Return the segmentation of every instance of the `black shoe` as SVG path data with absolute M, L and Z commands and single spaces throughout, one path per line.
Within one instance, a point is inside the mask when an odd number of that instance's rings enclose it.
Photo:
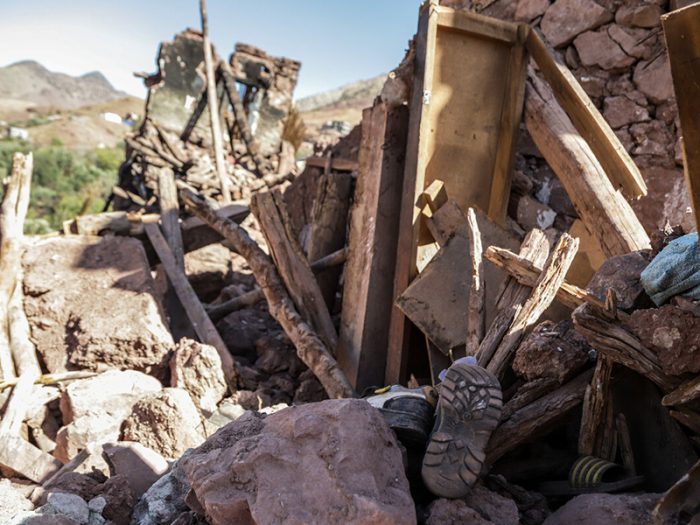
M 502 406 L 502 394 L 499 382 L 495 376 L 477 365 L 455 362 L 447 371 L 444 379 L 440 386 L 436 420 L 423 461 L 422 470 L 422 478 L 427 488 L 435 495 L 447 498 L 460 498 L 466 496 L 480 474 L 485 457 L 485 450 L 491 435 L 499 422 Z

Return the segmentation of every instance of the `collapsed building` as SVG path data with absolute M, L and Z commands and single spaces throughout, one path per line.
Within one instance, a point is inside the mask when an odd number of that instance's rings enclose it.
M 159 73 L 145 77 L 149 90 L 144 123 L 128 141 L 110 211 L 66 222 L 62 236 L 20 239 L 0 255 L 9 352 L 0 353 L 3 393 L 0 499 L 9 501 L 11 524 L 53 518 L 62 523 L 170 524 L 281 523 L 592 523 L 677 524 L 698 520 L 700 424 L 698 274 L 700 258 L 695 215 L 697 129 L 693 127 L 698 73 L 686 68 L 700 48 L 690 37 L 700 26 L 700 7 L 654 2 L 429 0 L 420 9 L 417 35 L 358 126 L 335 144 L 319 146 L 300 171 L 294 159 L 301 128 L 291 103 L 300 64 L 239 43 L 228 62 L 214 56 L 222 129 L 210 125 L 202 34 L 187 29 L 159 48 Z M 473 421 L 487 417 L 474 384 L 460 386 L 442 372 L 468 357 L 497 380 L 503 405 L 483 448 L 463 459 L 472 479 L 465 497 L 430 494 L 418 473 L 431 425 L 396 427 L 360 395 L 384 384 L 434 389 Z M 2 215 L 3 240 L 15 238 L 27 192 L 8 192 Z M 26 191 L 32 166 L 20 155 L 12 175 Z M 217 175 L 215 133 L 223 136 L 226 182 Z M 442 448 L 471 450 L 454 440 Z

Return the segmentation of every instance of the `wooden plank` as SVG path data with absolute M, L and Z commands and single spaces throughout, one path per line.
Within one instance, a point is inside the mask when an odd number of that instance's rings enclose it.
M 462 223 L 423 271 L 397 299 L 396 304 L 411 321 L 422 330 L 435 345 L 446 355 L 452 349 L 463 349 L 469 328 L 466 314 L 469 308 L 472 272 L 470 266 L 471 253 L 467 220 L 463 213 L 459 211 Z M 489 326 L 496 315 L 496 292 L 507 276 L 497 268 L 491 265 L 484 265 L 484 287 L 486 295 L 484 303 L 485 325 Z M 518 243 L 509 233 L 494 223 L 484 214 L 480 212 L 474 215 L 481 234 L 483 245 L 488 246 L 494 245 L 515 247 Z
M 578 453 L 582 456 L 604 457 L 601 454 L 605 418 L 612 403 L 611 376 L 614 362 L 602 355 L 598 359 L 590 385 L 586 389 L 583 405 L 578 445 Z
M 469 238 L 469 246 L 471 269 L 471 273 L 467 318 L 466 355 L 477 356 L 478 349 L 484 335 L 484 319 L 485 287 L 482 240 L 474 208 L 470 208 L 467 214 Z
M 213 346 L 221 358 L 222 366 L 227 382 L 234 387 L 237 379 L 234 361 L 225 344 L 206 312 L 183 271 L 179 267 L 158 225 L 153 223 L 145 225 L 145 231 L 162 264 L 171 283 L 201 342 Z
M 696 224 L 700 232 L 700 111 L 697 104 L 700 99 L 700 72 L 698 68 L 700 61 L 700 5 L 695 4 L 662 16 L 662 22 L 668 51 L 682 132 L 682 140 L 685 174 L 695 214 Z
M 176 262 L 179 269 L 184 272 L 184 251 L 182 235 L 179 219 L 179 207 L 175 176 L 172 170 L 167 168 L 162 168 L 159 172 L 158 181 L 160 212 L 160 220 L 163 233 L 170 247 Z
M 578 248 L 578 239 L 571 238 L 568 234 L 563 234 L 557 245 L 553 250 L 529 297 L 520 310 L 515 315 L 511 325 L 486 368 L 498 377 L 502 377 L 511 361 L 516 350 L 525 335 L 527 329 L 535 323 L 550 305 L 562 283 Z
M 662 404 L 665 406 L 673 406 L 687 403 L 699 398 L 700 398 L 700 375 L 683 383 L 679 387 L 668 394 L 662 399 Z
M 348 215 L 351 199 L 352 184 L 353 180 L 351 175 L 347 173 L 333 173 L 319 177 L 317 191 L 312 209 L 311 228 L 308 245 L 307 260 L 315 261 L 337 251 L 345 246 Z M 329 311 L 333 308 L 335 302 L 337 289 L 342 271 L 342 267 L 334 267 L 316 274 L 316 278 Z
M 649 238 L 629 204 L 613 186 L 589 146 L 582 138 L 547 86 L 530 70 L 525 109 L 525 122 L 532 138 L 547 162 L 560 179 L 576 210 L 589 231 L 596 236 L 605 255 L 610 257 L 650 248 Z
M 610 127 L 571 72 L 545 43 L 536 30 L 531 30 L 527 38 L 527 49 L 539 67 L 541 73 L 552 89 L 558 101 L 570 118 L 577 131 L 589 145 L 615 189 L 621 188 L 629 198 L 637 198 L 647 194 L 647 187 L 638 168 Z
M 276 266 L 292 299 L 304 318 L 314 328 L 331 352 L 335 353 L 338 343 L 338 337 L 323 296 L 307 260 L 293 233 L 282 195 L 276 192 L 256 193 L 251 202 L 251 207 L 259 223 Z
M 573 237 L 579 238 L 580 242 L 579 251 L 575 259 L 567 276 L 567 280 L 572 284 L 585 288 L 588 284 L 595 273 L 607 259 L 600 246 L 598 239 L 588 231 L 584 223 L 580 219 L 576 219 L 569 229 L 568 233 Z
M 491 200 L 491 186 L 497 169 L 507 169 L 509 162 L 496 163 L 500 134 L 513 131 L 501 128 L 502 122 L 513 122 L 503 117 L 504 105 L 515 112 L 517 105 L 506 104 L 508 86 L 521 81 L 510 68 L 512 43 L 501 40 L 505 27 L 517 34 L 517 25 L 469 14 L 438 6 L 437 0 L 432 0 L 421 7 L 417 38 L 407 151 L 403 199 L 400 218 L 398 254 L 395 276 L 394 297 L 401 295 L 418 273 L 418 262 L 425 263 L 434 249 L 434 240 L 421 218 L 423 211 L 419 197 L 435 179 L 443 180 L 448 195 L 463 209 L 475 207 L 488 211 Z M 393 309 L 391 319 L 386 383 L 396 383 L 403 379 L 406 360 L 406 319 L 399 309 Z M 507 183 L 502 185 L 503 195 L 493 199 L 500 204 L 508 199 Z M 509 141 L 501 141 L 504 152 Z M 510 174 L 506 173 L 502 180 L 509 181 Z M 491 216 L 496 222 L 502 218 Z
M 391 107 L 381 101 L 363 112 L 362 133 L 359 155 L 360 164 L 349 225 L 348 258 L 345 270 L 345 282 L 352 285 L 344 287 L 342 305 L 338 354 L 339 364 L 357 390 L 373 385 L 383 384 L 387 362 L 387 343 L 389 335 L 389 321 L 393 305 L 393 278 L 397 254 L 397 240 L 408 127 L 408 112 L 405 106 Z

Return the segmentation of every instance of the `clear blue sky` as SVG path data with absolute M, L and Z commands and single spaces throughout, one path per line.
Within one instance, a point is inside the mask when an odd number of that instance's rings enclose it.
M 271 54 L 287 56 L 303 61 L 296 97 L 301 97 L 389 71 L 399 63 L 409 40 L 415 32 L 420 0 L 207 0 L 211 38 L 219 53 L 228 55 L 237 41 L 262 47 Z M 118 88 L 138 96 L 146 95 L 141 81 L 132 77 L 132 71 L 155 71 L 155 55 L 158 44 L 186 27 L 200 28 L 198 0 L 0 0 L 0 66 L 26 59 L 36 60 L 51 70 L 76 75 L 99 69 Z

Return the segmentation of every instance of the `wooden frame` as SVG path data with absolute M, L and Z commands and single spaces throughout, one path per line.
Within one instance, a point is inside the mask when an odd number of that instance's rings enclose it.
M 432 0 L 421 8 L 416 43 L 415 77 L 410 106 L 410 119 L 394 288 L 394 299 L 402 293 L 417 273 L 416 263 L 424 246 L 433 245 L 433 239 L 420 220 L 422 209 L 416 200 L 435 179 L 443 180 L 447 194 L 463 209 L 474 207 L 487 211 L 491 220 L 504 225 L 509 197 L 515 143 L 523 109 L 526 60 L 525 42 L 530 27 L 439 6 L 436 0 Z M 386 382 L 395 383 L 403 379 L 406 357 L 404 350 L 406 324 L 404 315 L 394 306 L 390 326 Z

